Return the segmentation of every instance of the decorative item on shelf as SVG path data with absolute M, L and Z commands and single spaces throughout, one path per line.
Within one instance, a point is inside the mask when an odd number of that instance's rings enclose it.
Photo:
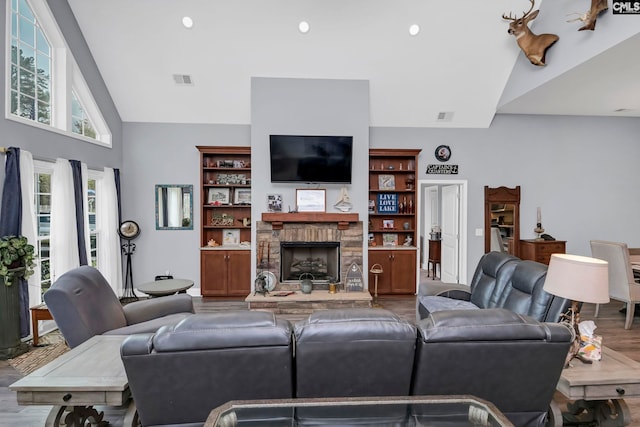
M 375 213 L 375 200 L 369 200 L 368 203 L 368 213 Z
M 329 285 L 329 293 L 331 294 L 335 294 L 337 291 L 337 284 L 333 282 L 330 282 Z
M 237 246 L 240 242 L 240 230 L 238 229 L 223 229 L 223 238 L 222 245 L 225 246 Z
M 377 206 L 378 213 L 385 214 L 393 214 L 398 213 L 398 197 L 397 193 L 379 193 L 377 196 Z
M 379 190 L 395 190 L 395 175 L 382 174 L 378 176 L 378 186 Z
M 394 247 L 398 245 L 398 234 L 396 233 L 384 233 L 382 237 L 383 241 L 383 246 L 390 247 Z
M 411 174 L 406 177 L 405 185 L 407 190 L 413 190 L 414 188 L 415 179 L 415 175 Z
M 374 238 L 374 233 L 368 233 L 368 245 L 371 246 L 376 246 L 375 237 Z
M 353 206 L 349 195 L 346 187 L 342 186 L 340 194 L 337 201 L 334 205 L 335 208 L 343 212 L 348 212 L 352 210 Z
M 310 294 L 311 293 L 313 288 L 313 284 L 312 280 L 316 278 L 310 273 L 302 273 L 299 277 L 301 289 L 302 293 L 306 294 Z
M 281 212 L 282 210 L 282 195 L 280 194 L 269 194 L 268 196 L 267 194 L 268 210 L 270 212 Z
M 230 203 L 230 188 L 208 188 L 208 203 L 215 205 L 222 205 Z
M 390 219 L 384 219 L 382 223 L 383 229 L 395 229 L 394 220 Z
M 378 301 L 378 281 L 379 275 L 383 273 L 383 269 L 381 265 L 377 263 L 376 263 L 371 266 L 370 270 L 370 273 L 374 274 L 374 290 L 373 307 L 381 307 L 381 306 Z
M 560 39 L 556 34 L 542 34 L 538 35 L 534 34 L 528 26 L 529 22 L 538 16 L 539 10 L 532 11 L 535 5 L 535 0 L 530 0 L 531 6 L 529 11 L 525 12 L 521 18 L 508 16 L 504 14 L 502 16 L 503 19 L 510 21 L 508 33 L 515 36 L 518 45 L 529 60 L 534 65 L 541 66 L 545 66 L 545 59 L 546 51 Z
M 235 216 L 224 213 L 222 214 L 214 214 L 212 218 L 212 222 L 211 224 L 215 226 L 233 226 L 234 222 L 234 217 Z
M 572 331 L 574 341 L 567 356 L 566 367 L 574 357 L 586 363 L 591 363 L 591 361 L 580 356 L 579 352 L 581 344 L 580 333 L 578 328 L 579 318 L 580 302 L 597 304 L 609 302 L 608 262 L 599 259 L 569 254 L 552 254 L 549 265 L 543 289 L 553 295 L 571 300 L 571 305 L 561 321 Z
M 239 205 L 250 205 L 251 203 L 251 189 L 241 188 L 236 188 L 234 191 L 234 204 Z
M 536 240 L 544 240 L 541 238 L 541 234 L 543 234 L 545 230 L 542 226 L 541 221 L 541 209 L 539 206 L 537 209 L 537 220 L 536 227 L 534 231 L 537 235 Z M 499 220 L 499 224 L 501 223 Z M 504 222 L 503 220 L 502 223 Z
M 221 245 L 214 239 L 211 239 L 207 242 L 207 246 L 212 247 L 217 247 Z
M 403 241 L 403 246 L 405 246 L 407 247 L 412 245 L 413 239 L 410 235 L 407 235 L 405 238 L 404 243 Z
M 251 225 L 251 218 L 249 217 L 243 217 L 245 218 L 240 218 L 237 220 L 243 223 L 241 224 L 245 227 L 250 227 Z
M 325 212 L 326 200 L 326 189 L 296 189 L 296 210 L 299 212 Z
M 3 236 L 0 240 L 0 274 L 6 286 L 11 286 L 16 279 L 24 278 L 27 279 L 34 274 L 35 261 L 35 247 L 27 242 L 27 238 L 23 236 Z
M 403 230 L 409 230 L 410 226 L 410 223 L 408 222 L 404 222 L 403 225 Z

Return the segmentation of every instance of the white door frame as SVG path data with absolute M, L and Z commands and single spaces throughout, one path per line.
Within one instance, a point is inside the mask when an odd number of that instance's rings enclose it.
M 423 196 L 425 187 L 436 185 L 460 185 L 460 221 L 459 225 L 460 247 L 459 284 L 467 284 L 467 246 L 468 242 L 467 229 L 467 225 L 468 207 L 467 203 L 468 193 L 468 184 L 467 180 L 442 179 L 422 179 L 418 181 L 418 204 L 421 214 L 417 226 L 418 245 L 421 245 L 419 237 L 423 234 L 421 229 L 424 217 L 422 213 L 427 208 L 424 204 Z M 420 277 L 420 264 L 418 261 L 417 266 L 418 266 L 417 277 Z M 423 250 L 420 246 L 419 253 Z

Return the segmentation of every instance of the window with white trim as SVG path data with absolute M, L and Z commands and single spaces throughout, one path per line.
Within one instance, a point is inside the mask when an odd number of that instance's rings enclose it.
M 68 135 L 89 142 L 111 146 L 111 133 L 83 77 L 45 0 L 9 0 L 7 4 L 7 12 L 10 16 L 11 36 L 7 38 L 7 48 L 11 52 L 6 71 L 6 87 L 9 94 L 6 101 L 7 118 Z

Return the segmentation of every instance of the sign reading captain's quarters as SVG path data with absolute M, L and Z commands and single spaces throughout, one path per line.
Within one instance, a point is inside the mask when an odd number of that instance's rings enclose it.
M 378 201 L 377 205 L 378 207 L 378 213 L 388 213 L 393 214 L 398 213 L 398 206 L 397 193 L 380 193 L 377 197 Z
M 428 164 L 426 172 L 428 174 L 458 174 L 458 165 L 448 164 Z

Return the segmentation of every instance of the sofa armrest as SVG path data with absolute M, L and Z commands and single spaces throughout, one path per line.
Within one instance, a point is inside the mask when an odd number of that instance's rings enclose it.
M 419 283 L 418 292 L 419 296 L 425 295 L 426 296 L 449 296 L 445 293 L 453 291 L 457 291 L 469 293 L 470 289 L 468 285 L 458 284 L 454 283 L 450 283 L 427 281 L 423 281 Z M 456 298 L 459 299 L 464 299 L 462 298 Z
M 153 298 L 127 304 L 123 308 L 125 316 L 127 321 L 127 325 L 135 324 L 176 313 L 195 313 L 191 296 L 187 294 L 179 294 L 175 295 Z

